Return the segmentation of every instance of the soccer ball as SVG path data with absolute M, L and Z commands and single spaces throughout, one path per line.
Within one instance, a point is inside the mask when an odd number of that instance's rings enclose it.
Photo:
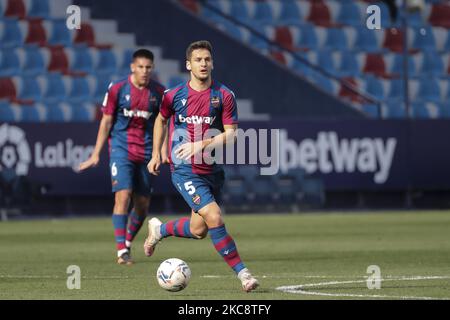
M 162 262 L 159 267 L 157 271 L 157 280 L 160 286 L 164 289 L 169 291 L 174 292 L 180 291 L 187 287 L 191 276 L 191 271 L 187 263 L 180 259 L 176 258 L 171 258 Z

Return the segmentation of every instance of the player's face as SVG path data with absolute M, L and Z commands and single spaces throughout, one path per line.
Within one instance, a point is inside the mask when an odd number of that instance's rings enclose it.
M 147 85 L 150 79 L 150 76 L 153 69 L 153 63 L 150 59 L 144 58 L 139 58 L 139 57 L 135 59 L 131 65 L 131 71 L 133 75 L 135 83 L 140 86 L 144 86 Z
M 201 81 L 206 81 L 211 78 L 211 74 L 213 67 L 213 62 L 211 54 L 208 49 L 197 49 L 192 51 L 191 59 L 186 62 L 186 67 L 191 73 L 194 77 Z

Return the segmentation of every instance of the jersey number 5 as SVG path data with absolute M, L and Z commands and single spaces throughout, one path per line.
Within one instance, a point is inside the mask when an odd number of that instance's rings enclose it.
M 189 195 L 190 195 L 194 194 L 196 190 L 194 186 L 192 185 L 192 181 L 187 181 L 189 182 L 184 183 L 184 186 Z

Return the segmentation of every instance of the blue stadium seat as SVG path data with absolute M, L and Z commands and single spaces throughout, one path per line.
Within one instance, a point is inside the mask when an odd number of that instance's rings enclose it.
M 308 77 L 312 75 L 314 70 L 308 65 L 297 59 L 294 59 L 292 64 L 292 68 L 305 77 Z M 301 53 L 296 53 L 301 56 L 307 60 L 307 55 L 303 52 L 299 52 Z
M 403 79 L 394 79 L 389 82 L 390 86 L 388 90 L 387 97 L 387 98 L 391 100 L 398 99 L 403 99 L 404 95 L 404 86 Z
M 71 46 L 73 42 L 72 39 L 72 35 L 70 31 L 68 29 L 66 25 L 66 20 L 64 19 L 59 19 L 55 18 L 55 19 L 48 20 L 51 22 L 52 26 L 52 31 L 48 39 L 48 43 L 52 45 L 62 45 L 66 47 L 67 47 Z
M 309 23 L 305 23 L 303 27 L 301 29 L 300 27 L 301 36 L 299 37 L 299 41 L 296 45 L 297 47 L 304 48 L 308 48 L 312 50 L 316 50 L 319 49 L 319 43 L 315 27 Z
M 32 122 L 34 123 L 41 122 L 41 118 L 37 108 L 35 105 L 22 105 L 20 107 L 22 111 L 21 121 L 26 122 Z
M 20 29 L 19 24 L 17 19 L 13 18 L 5 18 L 2 20 L 0 20 L 0 24 L 4 24 L 2 28 L 0 27 L 3 31 L 0 37 L 0 48 L 13 48 L 22 46 L 24 42 L 24 37 Z
M 115 55 L 112 50 L 108 49 L 100 49 L 98 52 L 99 56 L 97 65 L 94 71 L 98 74 L 113 74 L 117 72 L 117 63 Z
M 327 31 L 326 39 L 325 40 L 324 47 L 327 48 L 334 50 L 347 50 L 348 48 L 348 40 L 344 31 L 340 28 L 328 28 Z
M 376 36 L 374 31 L 366 28 L 356 28 L 356 39 L 354 45 L 354 50 L 358 51 L 362 51 L 369 52 L 371 53 L 380 51 Z
M 41 88 L 36 78 L 27 76 L 23 76 L 18 79 L 20 83 L 19 87 L 19 91 L 17 95 L 19 99 L 29 100 L 33 100 L 35 102 L 40 102 L 42 98 L 42 93 Z
M 436 76 L 444 75 L 446 72 L 442 59 L 441 55 L 440 55 L 434 51 L 425 51 L 423 54 L 423 62 L 420 70 L 421 74 L 426 74 Z
M 110 75 L 98 75 L 94 77 L 95 81 L 95 87 L 93 93 L 93 101 L 96 103 L 102 103 L 112 78 Z
M 292 26 L 297 25 L 301 25 L 304 23 L 303 20 L 303 16 L 301 11 L 299 7 L 295 1 L 293 0 L 285 0 L 281 2 L 281 9 L 280 14 L 278 20 L 278 24 L 281 25 L 290 25 Z
M 432 27 L 428 26 L 427 26 L 420 28 L 416 28 L 414 34 L 414 38 L 412 46 L 413 48 L 423 50 L 430 50 L 435 51 L 436 49 L 436 42 L 434 34 L 432 31 Z
M 381 10 L 381 27 L 382 29 L 386 29 L 390 27 L 391 25 L 390 16 L 390 12 L 388 7 L 385 3 L 380 1 L 381 2 L 378 2 L 372 3 L 379 6 Z
M 295 176 L 285 173 L 287 174 L 279 174 L 274 177 L 276 188 L 277 197 L 276 201 L 278 205 L 291 205 L 296 203 L 299 193 L 297 188 Z
M 70 67 L 71 71 L 84 72 L 89 74 L 94 72 L 93 60 L 89 48 L 84 46 L 77 46 L 72 49 L 74 54 L 73 60 Z
M 27 15 L 31 17 L 35 17 L 48 18 L 50 15 L 50 9 L 48 0 L 32 0 L 31 3 L 31 7 L 28 12 Z
M 120 76 L 125 76 L 129 74 L 130 72 L 130 63 L 132 60 L 132 58 L 134 51 L 133 49 L 127 49 L 123 51 L 123 57 L 121 65 L 119 67 L 118 72 Z
M 253 19 L 264 25 L 268 24 L 269 25 L 273 25 L 274 23 L 274 18 L 271 6 L 266 2 L 264 1 L 260 1 L 262 2 L 256 1 L 255 4 Z
M 403 69 L 404 71 L 403 62 L 403 55 L 401 54 L 393 54 L 393 61 L 392 66 L 390 71 L 389 69 L 389 73 L 393 75 L 399 76 L 403 75 Z M 408 63 L 408 73 L 410 77 L 415 77 L 417 74 L 415 62 L 413 58 L 409 56 Z
M 424 101 L 428 101 L 435 102 L 437 103 L 441 101 L 440 88 L 438 81 L 434 78 L 430 77 L 425 77 L 421 79 L 420 79 L 418 95 L 418 98 Z
M 402 100 L 398 99 L 392 99 L 394 100 L 389 100 L 385 105 L 384 103 L 383 112 L 383 116 L 386 118 L 405 118 L 406 116 L 406 111 Z
M 68 119 L 66 113 L 67 110 L 64 110 L 64 107 L 60 104 L 56 103 L 47 103 L 49 104 L 45 104 L 47 115 L 47 122 L 67 122 Z
M 8 77 L 15 76 L 19 74 L 20 74 L 20 63 L 18 55 L 16 50 L 14 49 L 5 49 L 7 48 L 0 50 L 0 77 Z
M 71 108 L 72 112 L 71 119 L 72 122 L 90 122 L 93 120 L 90 113 L 88 109 L 89 108 L 87 105 L 83 104 L 71 104 Z
M 0 101 L 0 122 L 14 122 L 16 121 L 16 117 L 14 112 L 10 104 L 9 103 Z
M 356 77 L 360 75 L 361 73 L 361 68 L 359 65 L 358 61 L 353 53 L 346 51 L 342 51 L 341 54 L 341 59 L 340 64 L 338 68 L 338 72 L 341 77 Z
M 443 101 L 445 102 L 438 103 L 439 112 L 442 118 L 450 118 L 450 102 L 448 101 Z
M 337 94 L 335 93 L 333 85 L 332 80 L 321 73 L 316 71 L 312 71 L 310 78 L 316 85 L 327 92 L 331 93 L 332 94 Z
M 306 205 L 314 207 L 321 207 L 324 205 L 325 199 L 324 185 L 322 180 L 318 178 L 309 177 L 305 177 L 302 187 L 303 197 L 301 201 Z
M 255 48 L 259 50 L 268 50 L 270 46 L 270 45 L 267 41 L 267 40 L 271 40 L 270 36 L 268 35 L 267 28 L 264 27 L 258 23 L 254 22 L 250 22 L 252 23 L 249 23 L 253 29 L 257 31 L 265 37 L 264 39 L 254 33 L 251 33 L 250 38 L 249 36 L 248 44 Z
M 73 104 L 79 104 L 85 102 L 91 101 L 92 99 L 90 92 L 90 89 L 89 84 L 86 78 L 84 77 L 72 77 L 71 80 L 71 88 L 69 89 L 69 93 L 67 98 L 68 102 L 72 103 Z
M 231 1 L 231 5 L 229 15 L 233 17 L 239 21 L 243 23 L 247 23 L 251 19 L 249 15 L 249 11 L 245 2 L 246 1 Z
M 229 35 L 239 41 L 244 42 L 244 40 L 240 27 L 239 27 L 232 23 L 228 21 L 225 22 L 220 24 L 219 27 Z
M 359 8 L 356 4 L 351 1 L 343 1 L 341 4 L 340 10 L 336 18 L 337 22 L 347 25 L 349 25 L 357 27 L 361 27 L 362 25 L 362 21 L 360 12 Z
M 409 12 L 407 17 L 408 19 L 408 25 L 416 28 L 424 26 L 424 20 L 423 20 L 421 12 L 417 11 L 418 12 Z
M 223 167 L 225 174 L 225 180 L 223 194 L 223 198 L 224 202 L 228 205 L 235 206 L 241 206 L 248 203 L 248 189 L 247 184 L 245 180 L 238 172 L 236 166 L 226 165 Z
M 362 111 L 371 118 L 377 118 L 381 115 L 379 113 L 378 106 L 375 104 L 370 103 L 368 104 L 363 104 L 362 107 Z
M 255 205 L 260 205 L 265 206 L 272 203 L 276 200 L 276 196 L 278 191 L 274 189 L 275 182 L 272 176 L 267 176 L 259 175 L 253 178 L 251 185 L 249 185 L 251 192 L 254 196 L 252 204 Z
M 64 81 L 62 76 L 58 73 L 50 73 L 43 78 L 46 80 L 46 87 L 45 92 L 43 96 L 42 102 L 46 104 L 55 104 L 64 101 L 67 97 L 66 89 Z
M 442 51 L 446 52 L 450 52 L 450 29 L 449 31 L 448 29 L 447 34 L 446 40 L 444 46 L 444 50 Z
M 38 47 L 34 46 L 28 46 L 24 48 L 25 52 L 25 61 L 22 72 L 24 75 L 31 76 L 37 76 L 41 74 L 45 74 L 47 71 L 47 66 L 45 62 L 44 63 L 44 58 L 41 51 Z
M 373 76 L 367 76 L 365 80 L 365 91 L 379 100 L 383 100 L 385 97 L 384 89 L 382 84 L 380 80 Z
M 221 23 L 228 22 L 228 20 L 221 15 L 215 11 L 210 9 L 205 6 L 202 6 L 201 11 L 201 15 L 205 20 L 210 21 L 216 23 Z M 220 1 L 216 0 L 207 0 L 206 3 L 211 6 L 225 14 L 224 10 L 221 5 Z

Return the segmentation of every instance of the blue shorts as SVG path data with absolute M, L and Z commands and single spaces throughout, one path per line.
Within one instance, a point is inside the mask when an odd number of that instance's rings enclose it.
M 194 212 L 198 212 L 202 208 L 208 204 L 213 202 L 220 203 L 221 197 L 221 192 L 224 182 L 224 172 L 222 171 L 207 175 L 201 175 L 190 172 L 175 170 L 172 174 L 172 182 L 176 188 L 183 197 L 187 204 L 191 207 Z
M 153 178 L 147 169 L 147 162 L 140 163 L 121 158 L 112 158 L 109 165 L 111 174 L 112 192 L 116 192 L 122 190 L 127 189 L 131 190 L 135 193 L 145 196 L 150 196 L 153 191 L 153 185 L 152 187 Z

